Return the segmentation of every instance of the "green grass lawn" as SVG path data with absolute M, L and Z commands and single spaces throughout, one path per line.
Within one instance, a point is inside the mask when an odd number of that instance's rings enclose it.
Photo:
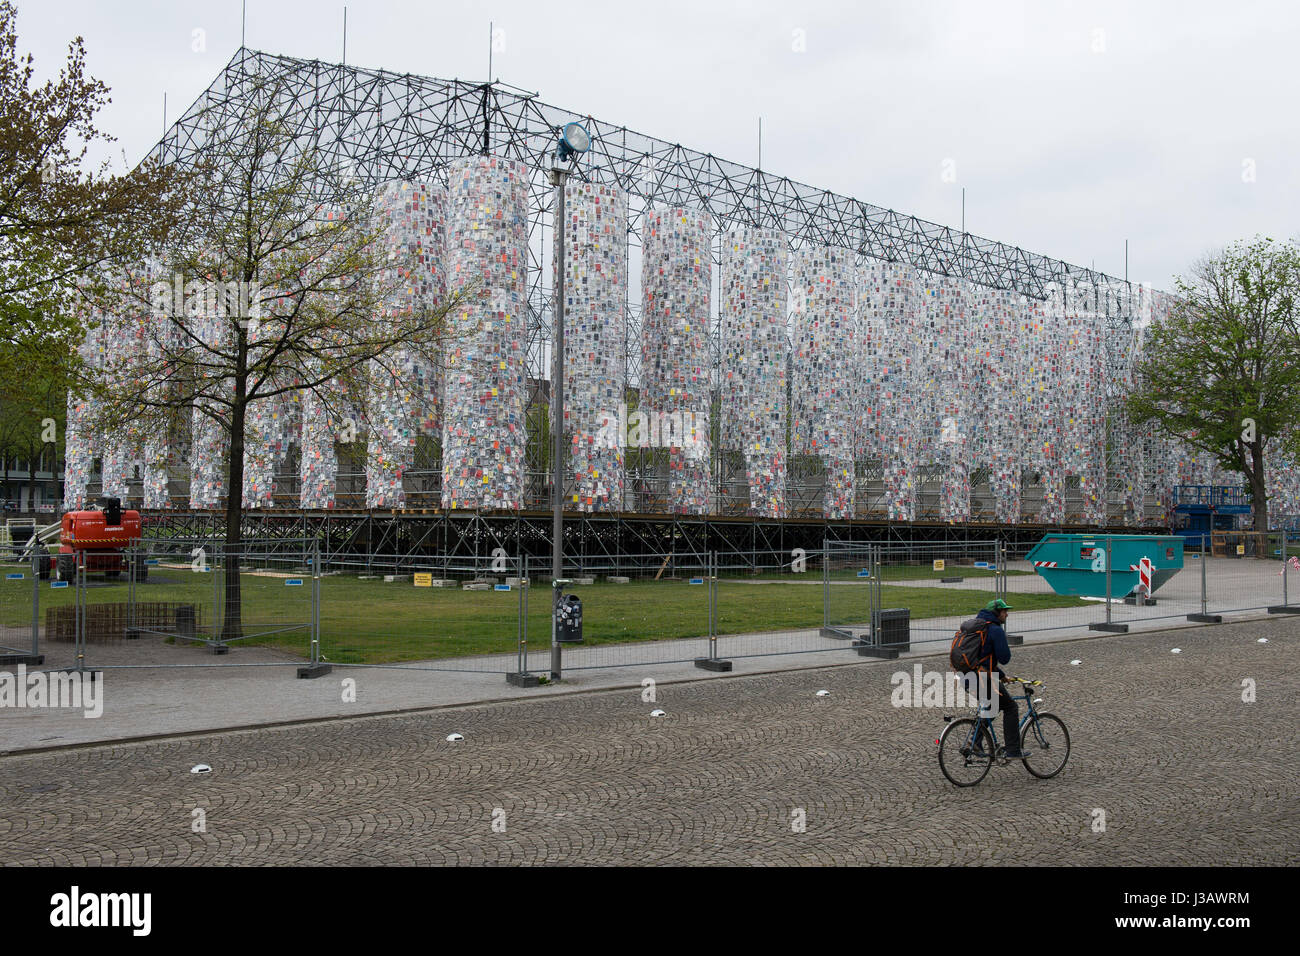
M 515 651 L 519 629 L 520 590 L 506 592 L 416 588 L 409 581 L 389 583 L 340 575 L 323 578 L 321 616 L 322 655 L 337 663 L 386 663 Z M 680 579 L 572 587 L 584 604 L 584 646 L 698 637 L 707 632 L 707 588 Z M 823 621 L 823 589 L 806 581 L 762 584 L 722 579 L 718 586 L 717 622 L 720 635 L 820 627 Z M 245 633 L 254 634 L 309 621 L 310 577 L 302 587 L 287 587 L 283 579 L 244 574 L 242 580 Z M 882 585 L 884 607 L 910 607 L 912 619 L 971 614 L 994 596 L 992 592 L 918 586 Z M 149 583 L 137 586 L 139 601 L 171 601 L 197 604 L 202 624 L 213 623 L 213 575 L 180 570 L 153 569 Z M 849 579 L 831 585 L 831 624 L 865 622 L 868 584 Z M 550 588 L 544 585 L 528 590 L 527 636 L 530 646 L 547 647 L 550 637 Z M 4 582 L 0 598 L 0 619 L 8 626 L 21 626 L 31 618 L 31 581 Z M 249 641 L 308 655 L 307 630 L 251 637 Z M 1017 610 L 1083 606 L 1088 602 L 1052 594 L 1016 595 Z M 88 589 L 88 602 L 126 602 L 126 583 Z M 41 608 L 73 604 L 73 589 L 52 589 L 41 581 Z

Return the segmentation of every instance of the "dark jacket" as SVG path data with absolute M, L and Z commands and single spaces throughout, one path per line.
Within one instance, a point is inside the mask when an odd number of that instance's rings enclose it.
M 974 618 L 964 623 L 962 627 L 972 630 L 976 622 L 989 622 L 988 633 L 993 649 L 996 661 L 1000 666 L 1009 663 L 1011 654 L 1004 629 L 998 621 L 997 612 L 982 610 Z

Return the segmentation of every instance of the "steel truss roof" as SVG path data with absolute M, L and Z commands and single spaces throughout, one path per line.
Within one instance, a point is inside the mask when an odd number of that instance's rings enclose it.
M 1098 272 L 815 187 L 542 102 L 537 96 L 503 84 L 439 79 L 239 49 L 215 81 L 168 131 L 152 153 L 166 162 L 191 163 L 198 158 L 210 137 L 237 130 L 241 102 L 258 88 L 276 90 L 283 101 L 285 122 L 333 163 L 376 185 L 396 179 L 445 181 L 448 162 L 469 155 L 490 153 L 521 161 L 536 172 L 549 169 L 559 127 L 581 120 L 594 139 L 577 172 L 584 179 L 618 186 L 645 203 L 693 205 L 711 213 L 719 231 L 746 224 L 780 228 L 796 244 L 829 244 L 864 255 L 1043 299 L 1053 287 L 1093 287 L 1114 321 L 1130 321 L 1134 314 L 1134 288 L 1128 283 Z M 550 187 L 537 175 L 534 211 L 550 210 Z

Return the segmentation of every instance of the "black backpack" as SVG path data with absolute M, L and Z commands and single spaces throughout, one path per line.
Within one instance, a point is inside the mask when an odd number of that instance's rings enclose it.
M 989 638 L 989 621 L 971 619 L 963 623 L 955 633 L 950 652 L 950 664 L 957 673 L 977 672 L 983 670 L 992 670 L 994 653 Z

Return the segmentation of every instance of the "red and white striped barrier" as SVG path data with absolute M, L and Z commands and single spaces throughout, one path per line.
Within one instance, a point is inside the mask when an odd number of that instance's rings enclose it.
M 1058 567 L 1058 562 L 1052 561 L 1033 561 L 1034 567 L 1054 568 Z M 1147 578 L 1149 583 L 1151 564 L 1149 559 L 1141 559 L 1145 564 L 1147 571 Z M 1128 571 L 1140 571 L 1141 569 L 1137 563 L 1129 566 Z

